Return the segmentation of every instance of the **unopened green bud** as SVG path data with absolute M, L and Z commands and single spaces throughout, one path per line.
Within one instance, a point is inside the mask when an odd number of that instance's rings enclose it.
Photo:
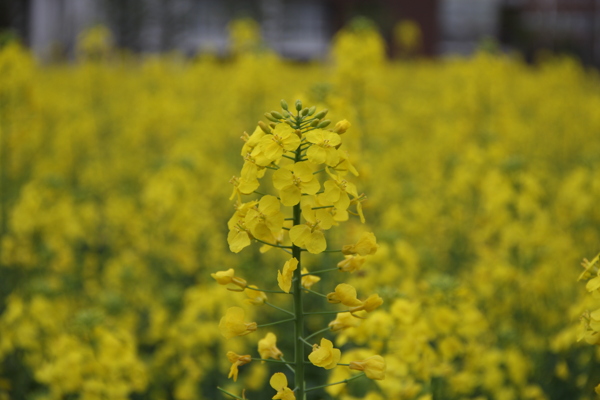
M 266 113 L 264 114 L 267 119 L 273 122 L 278 122 L 278 120 L 274 117 L 273 116 L 271 113 Z
M 319 128 L 324 128 L 328 126 L 331 122 L 331 120 L 324 120 L 320 122 L 317 126 Z
M 300 100 L 296 100 L 295 105 L 296 110 L 299 111 L 302 109 L 302 102 Z
M 315 127 L 319 124 L 319 120 L 313 120 L 310 124 L 311 127 Z
M 281 103 L 281 106 L 283 110 L 288 110 L 288 105 L 287 103 L 283 98 L 280 103 Z
M 309 110 L 308 108 L 303 108 L 305 109 L 302 109 L 300 113 L 302 116 L 306 116 L 308 114 Z
M 275 122 L 271 122 L 270 124 L 269 122 L 269 126 L 271 129 L 275 129 L 275 128 L 277 124 Z
M 259 120 L 258 125 L 264 133 L 269 134 L 271 133 L 271 130 L 268 125 L 263 122 L 264 121 L 260 121 Z
M 310 107 L 308 111 L 308 115 L 311 116 L 315 113 L 316 109 L 316 106 L 311 106 L 313 107 Z
M 324 118 L 327 114 L 328 113 L 328 109 L 324 109 L 315 115 L 315 118 L 320 119 Z
M 284 119 L 283 115 L 280 113 L 276 111 L 271 111 L 271 115 L 278 120 Z
M 282 113 L 283 116 L 286 117 L 291 117 L 292 115 L 289 111 L 285 110 Z
M 295 127 L 296 125 L 295 121 L 291 118 L 288 118 L 285 120 L 290 126 Z

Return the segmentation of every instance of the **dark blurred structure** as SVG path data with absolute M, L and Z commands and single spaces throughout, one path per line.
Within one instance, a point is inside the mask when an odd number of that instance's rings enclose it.
M 503 49 L 519 49 L 530 59 L 541 49 L 574 54 L 588 64 L 600 66 L 600 0 L 306 0 L 0 0 L 0 30 L 11 29 L 43 59 L 55 53 L 72 54 L 79 32 L 98 23 L 111 28 L 117 46 L 140 52 L 157 52 L 177 49 L 189 55 L 209 50 L 226 55 L 228 44 L 227 24 L 232 18 L 251 17 L 261 24 L 263 36 L 268 45 L 284 56 L 302 60 L 322 57 L 326 55 L 332 36 L 352 18 L 361 15 L 376 21 L 388 43 L 391 57 L 401 54 L 395 44 L 395 27 L 402 21 L 411 21 L 420 28 L 419 54 L 429 56 L 472 53 L 486 37 L 499 41 Z

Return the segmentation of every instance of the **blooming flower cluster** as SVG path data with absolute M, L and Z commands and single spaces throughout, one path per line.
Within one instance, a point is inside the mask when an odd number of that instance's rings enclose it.
M 305 399 L 305 393 L 324 387 L 343 383 L 348 380 L 316 387 L 306 387 L 304 345 L 312 347 L 307 359 L 314 365 L 329 370 L 341 366 L 362 372 L 351 379 L 362 376 L 381 381 L 385 376 L 384 358 L 378 355 L 363 360 L 354 360 L 349 364 L 340 364 L 341 350 L 334 347 L 333 342 L 323 337 L 319 344 L 311 344 L 310 339 L 329 330 L 337 332 L 353 326 L 352 319 L 365 318 L 384 303 L 377 293 L 359 301 L 355 288 L 345 282 L 336 286 L 334 291 L 326 295 L 310 289 L 322 279 L 318 275 L 333 271 L 353 272 L 361 268 L 367 257 L 374 255 L 378 248 L 375 234 L 365 231 L 354 244 L 345 245 L 339 250 L 328 250 L 327 231 L 354 215 L 364 222 L 361 202 L 366 198 L 358 190 L 348 175 L 358 175 L 342 145 L 342 136 L 351 126 L 345 119 L 336 123 L 333 129 L 328 129 L 327 110 L 317 112 L 316 107 L 304 108 L 299 100 L 292 112 L 282 99 L 282 112 L 273 111 L 265 114 L 269 125 L 261 121 L 251 135 L 244 133 L 242 155 L 244 162 L 240 176 L 231 179 L 234 189 L 230 199 L 235 199 L 235 211 L 228 223 L 228 241 L 231 252 L 238 253 L 253 242 L 279 249 L 291 256 L 277 272 L 277 281 L 280 291 L 266 290 L 263 285 L 248 285 L 246 280 L 236 276 L 233 269 L 215 272 L 211 275 L 219 284 L 228 286 L 233 291 L 246 291 L 249 297 L 246 302 L 256 305 L 267 304 L 293 317 L 283 320 L 259 325 L 255 322 L 246 322 L 244 309 L 237 307 L 230 307 L 218 325 L 222 335 L 227 339 L 252 333 L 259 328 L 284 323 L 294 324 L 292 339 L 294 360 L 286 361 L 276 343 L 278 337 L 271 331 L 258 342 L 259 360 L 282 363 L 294 372 L 294 390 L 288 387 L 287 377 L 279 371 L 273 375 L 269 383 L 277 392 L 273 399 Z M 303 307 L 303 296 L 322 296 L 330 303 L 344 305 L 346 309 L 337 313 L 337 318 L 322 329 L 306 335 L 305 320 L 311 316 L 329 312 L 306 312 Z M 339 253 L 345 257 L 334 267 L 310 271 L 301 266 L 301 253 L 319 254 L 325 251 Z M 293 312 L 267 302 L 265 291 L 293 295 Z M 232 365 L 229 376 L 236 380 L 238 376 L 238 368 L 254 359 L 228 351 L 227 356 Z M 276 195 L 264 193 L 270 186 L 276 191 Z M 255 197 L 249 201 L 242 201 L 245 195 Z M 226 390 L 220 389 L 234 398 L 240 398 Z M 270 181 L 270 185 L 260 180 Z

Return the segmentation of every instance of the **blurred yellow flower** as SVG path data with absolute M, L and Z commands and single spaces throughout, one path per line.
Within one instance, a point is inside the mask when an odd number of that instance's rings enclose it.
M 351 307 L 350 312 L 354 315 L 359 311 L 371 312 L 380 307 L 383 303 L 383 299 L 377 294 L 373 294 L 367 298 L 362 304 L 356 307 Z
M 340 134 L 342 134 L 346 132 L 351 126 L 350 122 L 349 122 L 345 119 L 342 120 L 337 122 L 333 129 L 334 132 Z
M 247 284 L 246 280 L 235 276 L 235 272 L 233 268 L 228 269 L 230 270 L 224 271 L 219 271 L 210 275 L 221 285 L 234 284 L 242 289 L 246 288 Z
M 303 274 L 308 274 L 310 272 L 305 268 L 303 268 L 302 271 L 303 276 L 302 277 L 301 284 L 303 288 L 310 289 L 313 285 L 321 280 L 322 279 L 318 276 L 314 275 L 305 275 Z
M 222 335 L 228 339 L 238 336 L 242 336 L 257 330 L 257 326 L 256 322 L 248 323 L 244 322 L 245 312 L 241 307 L 231 307 L 227 309 L 225 316 L 221 318 L 219 325 L 219 329 Z
M 259 340 L 258 345 L 258 351 L 262 359 L 267 359 L 271 358 L 276 359 L 280 359 L 283 355 L 280 349 L 277 348 L 276 343 L 277 339 L 275 334 L 269 332 L 263 339 Z
M 338 313 L 335 320 L 331 321 L 328 325 L 332 332 L 337 332 L 352 327 L 356 327 L 360 325 L 360 319 L 354 318 L 351 314 L 346 312 L 347 313 Z
M 349 369 L 363 371 L 368 378 L 376 380 L 381 380 L 385 379 L 386 366 L 383 357 L 379 355 L 375 355 L 367 358 L 361 361 L 354 361 L 350 362 Z
M 246 303 L 254 305 L 262 305 L 267 300 L 267 296 L 265 292 L 258 290 L 248 289 L 251 288 L 258 289 L 258 287 L 254 285 L 249 285 L 245 290 L 245 292 L 248 297 L 245 301 Z
M 374 234 L 370 232 L 364 232 L 359 239 L 356 244 L 352 245 L 344 245 L 342 251 L 343 254 L 347 255 L 358 254 L 362 256 L 371 255 L 376 253 L 378 246 L 376 242 L 376 238 Z
M 344 255 L 345 259 L 339 262 L 337 266 L 340 271 L 347 272 L 354 272 L 359 270 L 365 262 L 366 258 L 362 256 L 358 255 Z

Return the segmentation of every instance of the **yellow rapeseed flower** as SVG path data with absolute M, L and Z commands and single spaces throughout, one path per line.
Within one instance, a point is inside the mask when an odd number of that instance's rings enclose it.
M 278 271 L 277 282 L 278 280 L 278 285 L 284 292 L 289 293 L 291 286 L 294 272 L 297 268 L 298 264 L 298 260 L 294 257 L 286 262 L 283 267 L 282 271 Z
M 232 363 L 228 377 L 229 378 L 233 378 L 234 382 L 237 381 L 238 373 L 238 367 L 246 364 L 251 362 L 251 355 L 239 355 L 231 351 L 227 351 L 227 356 L 228 360 Z
M 280 349 L 277 348 L 276 343 L 277 339 L 275 334 L 269 332 L 263 339 L 259 340 L 258 345 L 258 351 L 262 359 L 267 359 L 271 358 L 276 359 L 280 359 L 283 355 Z
M 330 166 L 335 166 L 339 163 L 340 157 L 337 148 L 341 143 L 341 137 L 336 133 L 321 129 L 316 129 L 305 134 L 306 140 L 312 144 L 307 151 L 307 156 L 308 160 L 316 164 L 320 164 L 325 163 Z
M 318 254 L 324 251 L 327 246 L 325 236 L 320 227 L 318 222 L 315 224 L 307 223 L 293 226 L 289 232 L 290 241 L 297 246 L 305 248 L 309 252 L 313 254 Z
M 356 289 L 352 286 L 346 283 L 342 283 L 337 285 L 334 292 L 327 294 L 327 301 L 334 304 L 341 303 L 349 307 L 355 307 L 362 306 L 363 302 L 358 299 Z
M 337 267 L 340 271 L 347 272 L 354 272 L 359 270 L 365 262 L 366 258 L 362 256 L 358 255 L 346 255 L 344 260 L 338 262 Z
M 374 234 L 370 232 L 364 232 L 359 239 L 356 244 L 350 245 L 344 245 L 342 249 L 342 253 L 346 255 L 358 254 L 362 256 L 371 255 L 376 253 L 378 246 L 376 242 L 376 238 Z
M 361 361 L 354 361 L 350 362 L 349 368 L 353 370 L 365 371 L 364 372 L 368 378 L 376 380 L 381 380 L 385 379 L 385 375 L 386 367 L 383 357 L 379 355 L 376 355 Z
M 310 289 L 313 285 L 321 280 L 322 279 L 318 276 L 314 275 L 304 275 L 301 280 L 301 284 L 303 288 Z M 302 269 L 302 274 L 307 274 L 310 272 L 305 268 Z
M 350 313 L 344 312 L 346 313 L 338 313 L 335 320 L 331 321 L 328 325 L 332 332 L 337 332 L 352 327 L 356 327 L 360 325 L 360 319 L 354 318 Z
M 226 271 L 219 271 L 210 275 L 221 285 L 234 284 L 242 289 L 246 288 L 247 284 L 246 280 L 235 276 L 235 272 L 233 268 L 231 268 Z
M 373 294 L 367 298 L 360 306 L 354 307 L 350 309 L 351 314 L 355 315 L 356 312 L 361 311 L 371 312 L 380 307 L 383 303 L 383 299 L 377 294 Z
M 248 323 L 244 322 L 245 312 L 241 307 L 231 307 L 227 309 L 225 316 L 221 318 L 219 325 L 219 330 L 224 337 L 228 339 L 238 336 L 243 336 L 257 330 L 257 326 L 256 322 L 252 322 Z
M 333 343 L 322 337 L 320 345 L 314 344 L 312 352 L 308 356 L 309 360 L 316 366 L 322 367 L 326 369 L 331 369 L 336 367 L 341 357 L 341 351 L 333 347 Z
M 272 399 L 291 400 L 296 400 L 294 393 L 288 386 L 288 382 L 284 373 L 278 372 L 271 377 L 270 382 L 271 387 L 277 391 L 276 395 L 272 397 Z
M 271 134 L 266 134 L 259 139 L 259 144 L 252 152 L 252 156 L 255 157 L 261 153 L 268 159 L 275 162 L 279 160 L 285 151 L 294 151 L 300 145 L 300 139 L 296 133 L 295 130 L 285 123 L 281 123 L 276 125 Z
M 254 305 L 262 305 L 267 300 L 267 296 L 266 293 L 258 290 L 248 289 L 251 288 L 258 289 L 258 287 L 254 285 L 249 285 L 245 290 L 245 292 L 248 297 L 245 301 L 247 303 Z
M 299 203 L 303 194 L 314 195 L 319 191 L 320 187 L 319 181 L 313 173 L 314 168 L 310 162 L 300 162 L 287 166 L 283 167 L 274 172 L 273 177 L 273 185 L 279 192 L 281 203 L 286 206 L 293 206 Z
M 246 226 L 255 238 L 273 243 L 276 237 L 283 227 L 284 217 L 280 210 L 280 202 L 275 196 L 269 195 L 264 195 L 259 201 L 257 206 L 248 210 L 244 221 Z

